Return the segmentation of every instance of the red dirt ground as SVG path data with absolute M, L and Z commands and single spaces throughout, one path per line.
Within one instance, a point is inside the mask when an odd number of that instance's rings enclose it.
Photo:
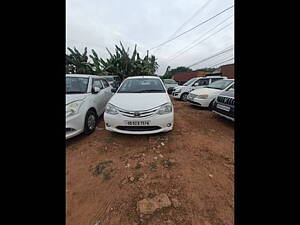
M 109 132 L 105 130 L 97 130 L 89 136 L 81 135 L 66 142 L 66 170 L 67 182 L 66 186 L 67 214 L 66 220 L 68 225 L 160 225 L 164 224 L 173 225 L 232 225 L 234 221 L 234 123 L 227 120 L 207 110 L 200 109 L 185 102 L 173 101 L 175 114 L 174 128 L 171 132 L 152 135 L 126 135 Z M 137 202 L 145 198 L 151 198 L 162 193 L 166 193 L 173 203 L 171 207 L 164 208 L 147 217 L 141 217 L 137 211 Z M 97 125 L 98 128 L 104 128 L 104 123 L 102 118 Z M 101 165 L 105 168 L 102 172 Z M 96 168 L 101 162 L 100 167 Z

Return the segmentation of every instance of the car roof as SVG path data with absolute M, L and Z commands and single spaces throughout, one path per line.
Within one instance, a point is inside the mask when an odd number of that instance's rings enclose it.
M 120 77 L 116 75 L 100 75 L 100 76 L 105 78 L 106 77 Z
M 125 79 L 133 79 L 146 78 L 147 79 L 148 78 L 161 79 L 159 77 L 155 76 L 131 76 L 133 77 L 128 77 Z
M 83 74 L 66 74 L 67 77 L 77 77 L 75 76 L 80 77 L 86 78 L 93 77 L 98 78 L 101 76 L 97 75 Z

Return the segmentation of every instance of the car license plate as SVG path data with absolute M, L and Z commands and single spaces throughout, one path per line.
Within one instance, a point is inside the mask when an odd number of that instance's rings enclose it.
M 150 126 L 150 121 L 126 121 L 127 125 L 130 126 Z
M 230 111 L 230 107 L 229 107 L 219 104 L 218 103 L 216 107 L 225 111 L 229 112 Z

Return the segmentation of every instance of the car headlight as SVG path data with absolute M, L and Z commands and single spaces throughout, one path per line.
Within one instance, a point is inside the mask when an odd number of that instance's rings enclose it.
M 81 106 L 84 101 L 82 100 L 77 100 L 79 101 L 75 101 L 66 105 L 66 114 L 67 116 L 71 116 L 76 114 L 78 113 Z
M 113 105 L 109 103 L 106 105 L 105 112 L 109 114 L 115 115 L 119 113 L 117 109 L 118 108 Z
M 172 108 L 173 108 L 171 103 L 167 103 L 163 105 L 158 109 L 157 114 L 161 115 L 170 113 L 172 112 Z
M 203 99 L 207 99 L 208 98 L 208 94 L 203 94 L 201 95 L 197 95 L 196 98 Z

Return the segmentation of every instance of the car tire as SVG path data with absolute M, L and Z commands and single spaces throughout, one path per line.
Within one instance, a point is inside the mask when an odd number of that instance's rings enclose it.
M 94 110 L 89 110 L 86 115 L 85 120 L 84 129 L 84 133 L 87 135 L 91 134 L 95 129 L 96 127 L 97 116 Z
M 212 111 L 215 99 L 213 99 L 210 103 L 208 107 L 209 110 Z
M 188 93 L 183 93 L 180 98 L 181 100 L 186 102 L 187 100 Z

